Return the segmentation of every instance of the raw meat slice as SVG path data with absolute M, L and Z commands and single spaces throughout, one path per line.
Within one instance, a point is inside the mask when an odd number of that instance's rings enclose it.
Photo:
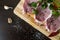
M 42 9 L 41 6 L 41 5 L 37 7 L 38 12 L 37 15 L 34 16 L 35 21 L 41 22 L 46 21 L 47 21 L 47 19 L 51 17 L 52 13 L 52 10 L 49 9 L 50 4 L 48 2 L 48 7 L 46 9 Z M 29 0 L 25 0 L 23 7 L 24 7 L 25 12 L 32 13 L 33 10 L 32 7 L 27 4 L 34 2 L 37 2 L 39 0 L 31 0 L 33 1 Z
M 37 2 L 39 0 L 25 0 L 24 4 L 23 5 L 23 6 L 25 12 L 32 13 L 33 10 L 31 6 L 28 5 L 28 4 L 33 2 Z
M 56 20 L 53 15 L 52 17 L 52 10 L 50 10 L 49 6 L 50 6 L 49 2 L 47 8 L 43 9 L 42 10 L 41 3 L 38 7 L 37 5 L 37 9 L 38 13 L 35 15 L 34 16 L 35 21 L 38 23 L 43 23 L 44 21 L 48 23 L 45 23 L 46 27 L 47 30 L 52 33 L 55 32 L 57 32 L 60 28 L 60 15 Z M 27 4 L 34 2 L 37 2 L 39 0 L 25 0 L 24 4 L 23 5 L 24 10 L 27 14 L 28 11 L 28 13 L 32 13 L 33 9 L 32 7 Z M 60 12 L 59 9 L 58 11 Z
M 46 9 L 42 9 L 40 5 L 37 9 L 38 10 L 38 14 L 34 17 L 37 17 L 35 19 L 42 22 L 44 21 L 48 21 L 46 20 L 52 16 L 52 10 L 49 9 L 49 3 L 48 6 Z
M 60 15 L 56 20 L 53 16 L 47 20 L 47 27 L 46 25 L 47 29 L 48 30 L 51 32 L 57 32 L 60 28 Z
M 24 10 L 27 14 L 27 12 L 31 13 L 33 9 L 25 2 L 24 3 L 23 8 L 24 6 Z

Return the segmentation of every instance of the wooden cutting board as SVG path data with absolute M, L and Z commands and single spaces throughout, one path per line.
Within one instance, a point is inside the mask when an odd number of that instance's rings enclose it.
M 31 26 L 44 34 L 48 37 L 49 34 L 51 34 L 47 31 L 46 30 L 44 27 L 39 25 L 34 22 L 34 18 L 33 18 L 30 16 L 26 14 L 24 14 L 23 7 L 23 5 L 22 5 L 24 2 L 24 0 L 21 0 L 18 4 L 14 10 L 14 14 L 15 14 L 22 19 L 31 25 L 33 25 Z M 60 40 L 60 34 L 57 35 L 53 37 L 49 37 L 50 39 L 55 40 Z

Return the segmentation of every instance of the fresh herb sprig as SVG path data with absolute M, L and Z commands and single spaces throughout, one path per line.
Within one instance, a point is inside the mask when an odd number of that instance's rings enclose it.
M 50 10 L 54 10 L 54 5 L 53 4 L 49 4 L 51 5 L 49 6 Z
M 59 12 L 55 10 L 54 5 L 55 4 L 51 4 L 55 1 L 53 0 L 39 0 L 38 2 L 42 2 L 42 6 L 41 4 L 42 9 L 43 9 L 47 8 L 48 4 L 49 3 L 50 3 L 50 7 L 49 5 L 50 10 L 52 10 L 52 15 L 57 18 L 58 16 L 59 18 L 60 14 Z M 31 7 L 34 7 L 33 11 L 31 12 L 37 15 L 38 13 L 37 9 L 34 9 L 36 8 L 38 3 L 36 2 L 33 2 L 29 4 Z M 60 8 L 56 9 L 59 10 L 60 10 Z
M 60 7 L 57 9 L 60 10 Z
M 52 13 L 52 15 L 56 18 L 60 16 L 60 12 L 53 10 Z
M 42 9 L 44 9 L 48 6 L 46 2 L 45 1 L 42 5 Z
M 37 3 L 35 2 L 33 2 L 29 4 L 30 6 L 36 8 L 37 7 Z
M 35 9 L 33 9 L 32 13 L 36 14 L 37 16 L 38 12 L 36 9 Z
M 47 0 L 48 4 L 49 3 L 53 2 L 53 0 Z

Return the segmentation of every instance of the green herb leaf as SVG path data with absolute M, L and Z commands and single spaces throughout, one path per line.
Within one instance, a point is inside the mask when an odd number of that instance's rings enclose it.
M 60 7 L 57 9 L 60 10 Z
M 39 2 L 42 2 L 44 0 L 39 0 Z
M 54 10 L 53 12 L 52 10 L 52 15 L 57 18 L 58 16 L 59 18 L 60 14 L 59 12 Z
M 46 2 L 42 4 L 42 9 L 45 9 L 48 5 Z
M 54 10 L 54 8 L 53 4 L 50 4 L 49 8 L 52 10 Z
M 37 15 L 38 13 L 38 11 L 34 9 L 32 12 L 33 13 Z
M 60 0 L 54 0 L 55 5 L 58 7 L 60 7 Z
M 48 4 L 49 3 L 53 2 L 53 0 L 47 0 Z
M 30 6 L 35 7 L 37 7 L 37 3 L 33 2 L 30 4 Z

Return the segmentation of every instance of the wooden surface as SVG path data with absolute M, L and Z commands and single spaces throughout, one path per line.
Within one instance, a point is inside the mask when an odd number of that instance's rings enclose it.
M 43 27 L 35 23 L 34 18 L 26 14 L 24 14 L 23 7 L 24 0 L 20 0 L 22 1 L 20 2 L 19 3 L 15 9 L 14 8 L 14 13 L 19 17 L 31 25 L 33 25 L 31 26 L 41 32 L 47 36 L 50 34 L 47 30 L 46 32 L 46 29 Z M 58 35 L 53 37 L 49 37 L 50 39 L 55 40 L 60 40 L 60 34 L 58 34 Z

